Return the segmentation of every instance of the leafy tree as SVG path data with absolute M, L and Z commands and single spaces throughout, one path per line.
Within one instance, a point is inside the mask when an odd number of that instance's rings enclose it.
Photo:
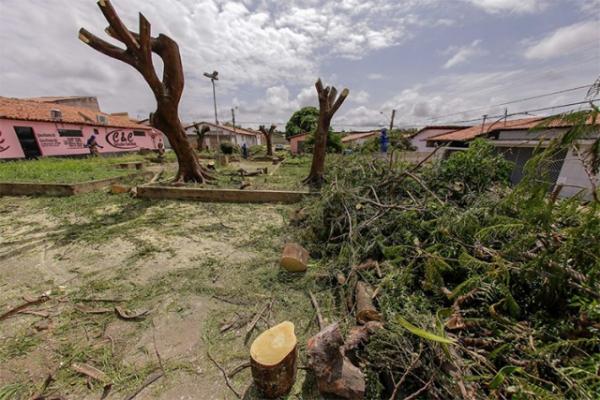
M 414 149 L 410 141 L 410 136 L 415 130 L 403 130 L 395 129 L 389 136 L 389 144 L 391 149 L 395 149 L 400 151 L 405 150 L 413 151 Z M 367 153 L 370 152 L 378 152 L 380 149 L 380 135 L 377 135 L 367 140 L 361 147 L 360 150 Z
M 327 140 L 326 148 L 328 153 L 339 153 L 343 150 L 342 137 L 339 133 L 332 132 L 334 131 L 330 129 L 328 133 Z M 314 134 L 310 134 L 305 142 L 306 146 L 305 149 L 310 152 L 312 152 L 315 140 Z
M 319 115 L 319 111 L 317 108 L 309 106 L 310 107 L 305 107 L 297 111 L 292 115 L 290 119 L 286 125 L 286 133 L 285 131 L 286 138 L 299 134 L 307 132 L 311 133 L 315 131 L 317 127 Z

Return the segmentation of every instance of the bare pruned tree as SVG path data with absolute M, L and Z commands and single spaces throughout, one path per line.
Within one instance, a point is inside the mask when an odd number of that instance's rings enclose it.
M 151 37 L 151 24 L 140 12 L 139 17 L 139 33 L 132 32 L 124 25 L 113 6 L 110 0 L 99 0 L 98 5 L 109 24 L 106 33 L 123 44 L 125 49 L 118 47 L 99 38 L 83 28 L 79 31 L 79 39 L 101 53 L 130 65 L 138 71 L 147 82 L 155 97 L 157 104 L 157 109 L 151 116 L 151 125 L 165 133 L 178 159 L 179 168 L 176 181 L 199 182 L 203 183 L 213 178 L 200 163 L 198 158 L 187 139 L 186 134 L 178 115 L 178 109 L 184 86 L 184 73 L 179 48 L 176 42 L 164 34 L 160 34 L 156 37 Z M 162 59 L 164 66 L 162 81 L 158 76 L 153 64 L 152 53 L 156 54 Z
M 327 140 L 332 119 L 334 115 L 341 106 L 349 94 L 349 91 L 346 87 L 339 96 L 336 87 L 324 87 L 320 78 L 315 85 L 318 94 L 319 104 L 319 118 L 317 128 L 314 137 L 314 145 L 312 162 L 309 175 L 303 182 L 315 188 L 320 188 L 324 182 L 325 168 L 325 161 L 327 146 Z
M 261 125 L 259 128 L 260 132 L 265 136 L 266 142 L 267 152 L 267 156 L 273 156 L 272 136 L 277 126 L 273 124 L 269 129 L 268 131 L 265 126 Z

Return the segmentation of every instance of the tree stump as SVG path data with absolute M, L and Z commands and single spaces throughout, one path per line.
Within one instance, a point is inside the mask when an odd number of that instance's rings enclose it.
M 216 156 L 217 164 L 218 165 L 222 167 L 225 167 L 229 165 L 229 156 L 224 154 L 219 154 Z
M 281 260 L 281 266 L 287 270 L 291 272 L 303 272 L 307 270 L 309 255 L 308 251 L 301 246 L 295 243 L 287 243 L 284 248 Z
M 364 398 L 365 388 L 365 379 L 360 369 L 353 365 L 343 352 L 342 347 L 344 343 L 339 329 L 339 325 L 336 323 L 327 327 L 317 334 L 308 340 L 307 346 L 308 364 L 314 373 L 317 381 L 318 388 L 321 394 L 326 395 L 334 395 L 345 399 L 356 400 L 360 400 Z
M 359 281 L 356 285 L 356 295 L 355 293 L 356 301 L 356 319 L 359 324 L 364 324 L 370 321 L 381 321 L 381 316 L 373 304 L 372 297 L 372 291 L 370 287 L 363 282 Z
M 293 323 L 286 321 L 269 329 L 257 337 L 252 344 L 250 349 L 251 359 L 251 370 L 255 385 L 262 393 L 267 398 L 277 398 L 288 394 L 295 382 L 297 369 L 296 363 L 297 357 L 297 340 L 294 331 L 294 327 Z

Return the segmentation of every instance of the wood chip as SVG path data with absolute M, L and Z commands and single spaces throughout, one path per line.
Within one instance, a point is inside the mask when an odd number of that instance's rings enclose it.
M 118 306 L 117 305 L 114 309 L 117 314 L 119 318 L 126 320 L 134 320 L 143 318 L 150 312 L 147 310 L 142 311 L 135 313 L 131 311 L 127 310 L 126 310 Z
M 102 371 L 88 364 L 80 363 L 73 363 L 71 367 L 75 371 L 80 374 L 84 375 L 95 380 L 108 385 L 110 381 L 107 375 Z

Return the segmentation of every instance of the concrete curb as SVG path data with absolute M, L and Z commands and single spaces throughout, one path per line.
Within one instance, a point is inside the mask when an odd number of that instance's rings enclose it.
M 125 179 L 133 179 L 144 176 L 152 176 L 153 172 L 142 172 L 113 178 L 68 184 L 62 184 L 22 182 L 0 182 L 0 196 L 48 196 L 63 197 L 92 192 L 98 190 Z
M 185 187 L 147 186 L 139 186 L 137 189 L 137 197 L 151 199 L 171 199 L 186 200 L 204 202 L 227 203 L 277 203 L 292 204 L 301 201 L 304 197 L 316 195 L 316 193 L 301 191 L 254 190 L 220 189 L 191 188 Z

